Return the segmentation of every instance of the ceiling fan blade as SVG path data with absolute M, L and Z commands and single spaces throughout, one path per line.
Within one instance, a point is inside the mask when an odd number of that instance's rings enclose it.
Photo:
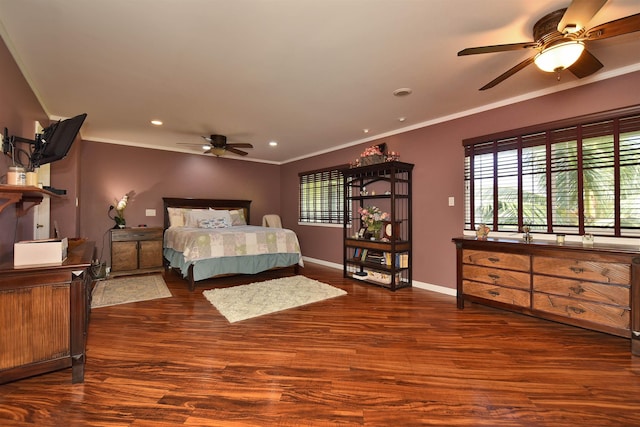
M 538 46 L 535 42 L 524 42 L 520 43 L 506 44 L 478 47 L 468 48 L 459 51 L 457 55 L 460 56 L 489 53 L 497 52 L 510 51 L 525 49 L 534 48 Z
M 557 28 L 560 33 L 574 33 L 586 27 L 586 26 L 600 9 L 606 4 L 608 0 L 573 0 L 571 4 L 567 9 L 562 18 L 558 24 Z
M 504 73 L 481 88 L 479 90 L 483 91 L 491 88 L 495 86 L 508 78 L 524 68 L 534 62 L 535 55 L 521 62 Z
M 238 155 L 245 156 L 248 154 L 247 152 L 234 148 L 228 145 L 227 144 L 226 150 L 230 152 L 234 153 Z
M 226 147 L 247 148 L 253 148 L 253 145 L 249 143 L 230 143 L 226 144 Z
M 632 15 L 602 24 L 588 30 L 582 38 L 586 40 L 599 40 L 635 32 L 640 31 L 640 13 L 638 14 Z
M 603 64 L 592 54 L 585 49 L 582 53 L 579 59 L 572 65 L 567 69 L 571 72 L 578 78 L 583 78 L 588 76 L 594 73 L 603 67 Z

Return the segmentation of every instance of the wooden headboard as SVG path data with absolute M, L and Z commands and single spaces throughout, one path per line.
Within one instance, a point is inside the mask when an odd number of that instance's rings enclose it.
M 169 217 L 167 208 L 171 207 L 180 208 L 202 209 L 209 208 L 213 208 L 223 210 L 243 210 L 247 224 L 250 224 L 250 200 L 234 200 L 212 199 L 184 198 L 163 197 L 164 223 L 164 227 L 166 230 L 169 226 Z

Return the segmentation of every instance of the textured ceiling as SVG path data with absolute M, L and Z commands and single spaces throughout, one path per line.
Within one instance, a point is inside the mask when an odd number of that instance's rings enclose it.
M 0 33 L 46 111 L 52 118 L 69 117 L 84 112 L 89 113 L 81 134 L 89 140 L 196 153 L 202 151 L 178 143 L 200 144 L 202 135 L 225 134 L 231 142 L 248 142 L 254 145 L 246 159 L 280 163 L 463 114 L 635 71 L 640 69 L 640 32 L 591 43 L 586 47 L 606 66 L 596 74 L 578 81 L 570 72 L 562 72 L 560 81 L 532 65 L 492 89 L 480 92 L 479 88 L 531 54 L 530 50 L 458 57 L 457 52 L 466 47 L 530 41 L 532 25 L 545 14 L 569 6 L 570 0 L 199 0 L 0 0 Z M 639 0 L 610 0 L 587 27 L 640 12 Z M 412 88 L 411 96 L 394 97 L 393 90 Z M 165 125 L 156 128 L 149 123 L 153 119 L 161 119 Z M 273 139 L 280 144 L 274 148 L 267 144 Z

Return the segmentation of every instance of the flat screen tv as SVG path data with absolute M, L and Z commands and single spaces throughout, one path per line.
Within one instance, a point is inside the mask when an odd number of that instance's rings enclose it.
M 87 115 L 88 114 L 84 113 L 72 118 L 56 122 L 45 129 L 36 142 L 35 147 L 31 155 L 31 166 L 35 168 L 48 163 L 63 159 L 68 153 Z

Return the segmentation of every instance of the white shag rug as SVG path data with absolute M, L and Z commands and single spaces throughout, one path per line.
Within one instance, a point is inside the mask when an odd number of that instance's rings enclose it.
M 156 299 L 170 297 L 172 296 L 161 275 L 157 274 L 155 275 L 135 276 L 119 277 L 98 282 L 92 293 L 92 299 L 91 308 L 96 308 Z
M 301 275 L 293 276 L 226 288 L 213 289 L 204 291 L 203 294 L 212 305 L 231 323 L 312 303 L 347 294 L 346 291 L 306 277 Z

